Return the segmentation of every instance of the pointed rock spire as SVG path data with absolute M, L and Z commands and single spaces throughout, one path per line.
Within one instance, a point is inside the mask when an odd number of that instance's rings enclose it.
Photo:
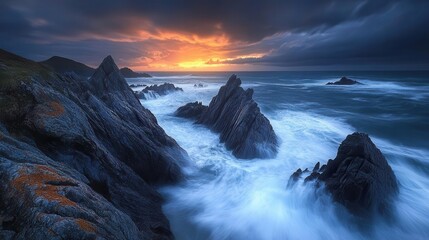
M 128 84 L 124 78 L 120 73 L 119 69 L 112 58 L 109 54 L 103 61 L 89 80 L 91 86 L 93 91 L 97 96 L 101 96 L 105 93 L 115 91 L 123 91 L 127 89 L 129 90 Z

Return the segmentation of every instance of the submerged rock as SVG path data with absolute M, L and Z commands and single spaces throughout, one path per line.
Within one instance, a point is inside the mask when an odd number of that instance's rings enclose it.
M 348 85 L 361 84 L 363 84 L 359 82 L 348 78 L 346 77 L 342 77 L 341 79 L 335 82 L 329 82 L 325 85 Z
M 20 239 L 172 239 L 169 224 L 161 209 L 162 200 L 160 196 L 149 184 L 179 181 L 181 177 L 180 165 L 186 160 L 187 154 L 158 124 L 156 119 L 150 111 L 144 108 L 131 90 L 111 57 L 106 57 L 89 80 L 80 78 L 73 74 L 58 75 L 38 64 L 9 53 L 2 52 L 0 61 L 8 66 L 7 85 L 0 85 L 0 182 L 0 235 Z M 26 67 L 31 66 L 31 71 Z
M 187 103 L 187 104 L 183 106 L 178 108 L 175 113 L 177 116 L 185 118 L 199 119 L 200 117 L 203 113 L 208 107 L 202 104 L 202 102 L 199 102 L 198 101 L 191 103 Z
M 202 111 L 201 115 L 198 117 L 196 123 L 203 124 L 220 133 L 220 140 L 225 143 L 227 149 L 232 150 L 233 154 L 238 158 L 246 159 L 259 158 L 269 158 L 274 156 L 277 152 L 277 138 L 269 121 L 261 112 L 257 104 L 253 99 L 253 89 L 244 90 L 241 86 L 241 80 L 232 74 L 225 86 L 221 87 L 217 95 L 211 101 L 207 109 L 202 107 L 197 111 Z M 188 104 L 178 109 L 177 113 L 195 106 L 195 103 Z
M 174 84 L 169 83 L 165 83 L 160 85 L 155 84 L 155 85 L 148 86 L 144 89 L 142 91 L 136 92 L 137 97 L 140 99 L 149 99 L 156 98 L 160 96 L 166 95 L 173 92 L 179 91 L 183 91 L 183 89 L 178 87 L 175 87 Z
M 398 186 L 396 178 L 391 168 L 381 152 L 370 139 L 367 134 L 361 133 L 353 133 L 346 138 L 341 144 L 338 150 L 337 157 L 333 160 L 329 160 L 326 166 L 324 165 L 319 169 L 319 163 L 317 163 L 310 175 L 305 178 L 305 182 L 315 180 L 325 185 L 327 190 L 332 194 L 334 200 L 342 204 L 353 213 L 358 214 L 373 213 L 371 212 L 385 213 L 388 209 L 392 199 L 398 192 Z M 301 175 L 297 176 L 300 169 L 290 177 L 288 185 L 293 184 Z

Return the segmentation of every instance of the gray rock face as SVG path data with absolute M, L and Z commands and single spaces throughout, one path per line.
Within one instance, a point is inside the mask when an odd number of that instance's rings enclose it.
M 363 84 L 359 82 L 348 78 L 346 77 L 342 77 L 339 81 L 333 82 L 329 82 L 325 85 L 348 85 Z
M 259 158 L 267 158 L 274 157 L 277 152 L 277 138 L 269 121 L 261 112 L 256 102 L 252 99 L 253 89 L 247 89 L 246 91 L 240 87 L 242 81 L 233 74 L 224 86 L 221 87 L 217 95 L 212 100 L 209 105 L 204 111 L 202 106 L 198 111 L 202 111 L 196 122 L 197 123 L 206 125 L 216 132 L 220 132 L 220 140 L 225 143 L 226 147 L 238 158 L 246 159 Z M 178 109 L 177 113 L 181 112 L 185 109 L 189 109 L 195 107 L 195 103 L 190 105 L 188 104 L 183 107 Z
M 0 236 L 10 237 L 19 239 L 172 239 L 168 221 L 162 213 L 160 195 L 148 184 L 174 182 L 181 178 L 180 164 L 185 164 L 188 154 L 171 138 L 165 134 L 150 111 L 144 108 L 131 90 L 110 55 L 104 61 L 89 80 L 81 79 L 75 75 L 62 75 L 50 74 L 49 80 L 36 74 L 31 79 L 7 88 L 0 87 L 0 165 Z M 28 60 L 22 59 L 24 69 Z
M 202 102 L 201 102 L 195 101 L 197 102 L 190 103 L 178 108 L 175 113 L 175 115 L 180 117 L 187 118 L 195 119 L 199 119 L 203 113 L 208 107 L 202 104 Z
M 353 213 L 357 214 L 378 213 L 384 213 L 388 210 L 392 199 L 398 192 L 398 186 L 396 178 L 391 168 L 381 152 L 370 139 L 367 134 L 361 133 L 353 133 L 346 138 L 341 144 L 338 150 L 337 157 L 333 160 L 329 160 L 327 164 L 319 168 L 320 164 L 317 163 L 310 175 L 305 178 L 305 182 L 314 180 L 325 184 L 326 188 L 332 195 L 334 200 L 342 204 Z M 288 185 L 292 185 L 302 174 L 299 168 L 291 177 Z
M 163 96 L 173 92 L 179 91 L 183 91 L 183 89 L 178 87 L 175 87 L 174 84 L 168 83 L 163 83 L 165 84 L 157 85 L 157 84 L 149 86 L 138 92 L 136 92 L 137 97 L 140 99 L 144 99 L 144 100 L 152 98 L 156 98 L 158 96 Z

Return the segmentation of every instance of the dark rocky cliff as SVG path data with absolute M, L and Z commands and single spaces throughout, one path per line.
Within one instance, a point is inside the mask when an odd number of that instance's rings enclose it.
M 111 57 L 106 58 L 88 81 L 73 74 L 59 75 L 38 64 L 9 53 L 2 51 L 0 57 L 2 68 L 0 74 L 0 222 L 0 239 L 93 239 L 97 237 L 105 239 L 172 239 L 169 224 L 161 209 L 162 198 L 150 185 L 178 181 L 181 177 L 180 165 L 185 163 L 187 155 L 172 138 L 165 134 L 150 111 L 144 108 L 128 86 Z

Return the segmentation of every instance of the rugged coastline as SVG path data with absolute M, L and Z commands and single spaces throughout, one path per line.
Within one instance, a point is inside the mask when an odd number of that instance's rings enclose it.
M 39 64 L 1 50 L 0 59 L 4 68 L 1 75 L 0 164 L 1 187 L 0 191 L 2 227 L 0 233 L 6 239 L 87 239 L 97 237 L 108 239 L 173 239 L 168 222 L 161 210 L 162 199 L 151 185 L 176 182 L 181 179 L 181 165 L 186 164 L 187 154 L 158 124 L 153 114 L 142 106 L 129 87 L 110 56 L 106 57 L 89 80 L 84 79 L 74 74 L 60 75 Z

